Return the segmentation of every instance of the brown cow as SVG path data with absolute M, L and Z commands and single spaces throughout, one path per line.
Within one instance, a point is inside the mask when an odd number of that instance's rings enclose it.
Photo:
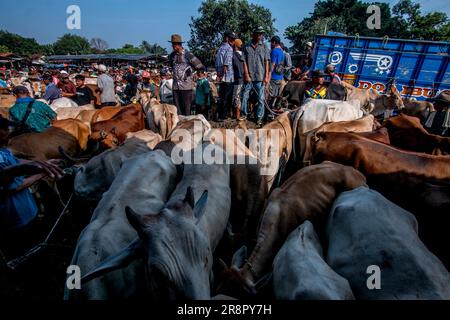
M 319 128 L 312 130 L 300 135 L 299 144 L 300 152 L 294 152 L 294 160 L 298 159 L 302 159 L 303 165 L 309 165 L 311 161 L 311 150 L 312 142 L 315 138 L 316 134 L 320 132 L 370 132 L 380 127 L 380 125 L 373 115 L 368 115 L 359 119 L 347 121 L 328 122 L 323 124 Z
M 313 147 L 313 156 L 315 164 L 324 161 L 332 161 L 352 166 L 364 173 L 370 175 L 380 175 L 399 174 L 426 179 L 441 180 L 446 180 L 450 181 L 450 157 L 442 156 L 436 156 L 400 150 L 388 145 L 365 138 L 352 133 L 345 133 L 324 132 L 317 134 L 318 141 L 316 141 Z
M 123 108 L 115 106 L 113 107 L 105 107 L 99 110 L 97 110 L 97 112 L 93 114 L 91 120 L 91 124 L 102 121 L 108 120 L 112 118 L 123 109 Z
M 125 141 L 127 133 L 139 131 L 145 129 L 144 115 L 141 107 L 139 104 L 135 104 L 128 107 L 123 108 L 111 119 L 94 123 L 91 126 L 91 139 L 100 142 L 103 148 L 114 148 Z
M 70 134 L 75 138 L 76 138 L 82 151 L 87 149 L 87 143 L 89 139 L 90 131 L 89 127 L 81 121 L 76 119 L 66 119 L 64 120 L 57 120 L 52 123 L 53 127 L 62 129 L 63 130 Z
M 447 229 L 450 222 L 450 203 L 449 199 L 450 191 L 450 156 L 436 156 L 405 151 L 349 133 L 318 133 L 319 140 L 314 144 L 314 161 L 328 160 L 352 166 L 365 174 L 370 187 L 377 190 L 390 200 L 415 214 L 419 222 L 419 234 L 425 243 L 442 261 L 448 268 L 450 264 L 450 252 L 448 248 L 449 238 Z
M 62 147 L 68 154 L 77 154 L 80 150 L 79 141 L 71 134 L 60 128 L 54 127 L 50 127 L 40 133 L 27 133 L 14 137 L 9 140 L 8 147 L 16 157 L 23 159 L 44 161 L 52 159 L 62 159 L 63 157 L 59 151 L 59 147 Z
M 278 116 L 274 121 L 267 124 L 260 130 L 257 131 L 260 133 L 265 134 L 265 139 L 260 139 L 258 140 L 260 150 L 258 157 L 263 166 L 267 167 L 268 171 L 272 171 L 274 174 L 268 174 L 267 178 L 268 190 L 271 190 L 273 184 L 278 182 L 275 180 L 278 172 L 278 176 L 283 173 L 278 170 L 283 169 L 280 165 L 282 165 L 288 161 L 292 152 L 293 130 L 289 111 Z M 276 163 L 271 163 L 274 158 L 276 159 Z M 273 168 L 277 170 L 272 170 Z
M 363 186 L 367 186 L 365 177 L 359 172 L 353 168 L 330 162 L 308 167 L 299 171 L 288 179 L 281 187 L 274 190 L 267 201 L 259 228 L 257 243 L 250 257 L 246 260 L 246 250 L 240 250 L 235 254 L 231 268 L 225 270 L 225 276 L 230 278 L 233 283 L 239 283 L 239 288 L 251 293 L 255 291 L 255 284 L 270 268 L 272 261 L 291 231 L 300 225 L 307 219 L 315 225 L 318 232 L 323 234 L 325 224 L 334 201 L 340 193 Z
M 402 114 L 386 121 L 383 125 L 388 129 L 391 142 L 395 146 L 399 148 L 419 152 L 421 152 L 438 155 L 443 154 L 450 154 L 450 138 L 429 134 L 420 122 L 419 118 Z

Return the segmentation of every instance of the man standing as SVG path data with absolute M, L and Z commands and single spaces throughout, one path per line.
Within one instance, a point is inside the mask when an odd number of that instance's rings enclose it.
M 293 65 L 292 64 L 292 58 L 287 47 L 282 43 L 281 44 L 281 48 L 283 49 L 284 55 L 284 65 L 285 69 L 284 74 L 284 79 L 285 81 L 289 81 L 291 80 L 292 70 Z
M 251 42 L 245 46 L 243 51 L 244 55 L 244 63 L 245 85 L 242 103 L 241 120 L 246 119 L 250 92 L 253 88 L 257 92 L 258 98 L 257 121 L 257 125 L 261 127 L 264 114 L 265 85 L 269 83 L 270 78 L 269 65 L 270 55 L 269 51 L 263 43 L 263 35 L 264 31 L 262 27 L 259 27 L 254 30 Z
M 430 114 L 425 124 L 425 126 L 431 134 L 440 135 L 447 137 L 450 137 L 450 92 L 446 91 L 443 91 L 433 99 L 434 103 L 434 107 L 436 111 Z
M 272 107 L 273 107 L 277 97 L 279 96 L 283 78 L 284 74 L 284 53 L 281 47 L 281 41 L 278 36 L 274 36 L 271 40 L 271 49 L 272 47 L 271 56 L 271 77 L 269 89 L 269 95 Z
M 61 92 L 53 82 L 53 79 L 51 75 L 47 74 L 43 76 L 43 81 L 46 86 L 46 89 L 42 99 L 45 99 L 50 104 L 55 100 L 61 98 Z
M 114 80 L 107 74 L 106 73 L 107 69 L 105 65 L 101 64 L 98 67 L 98 71 L 100 74 L 97 80 L 97 84 L 100 92 L 101 92 L 101 103 L 102 107 L 109 106 L 114 106 L 117 104 L 116 101 L 114 87 Z
M 194 70 L 197 70 L 205 68 L 198 58 L 188 51 L 183 48 L 182 44 L 184 43 L 180 35 L 175 34 L 171 36 L 171 40 L 173 51 L 169 57 L 169 62 L 173 72 L 173 98 L 179 114 L 190 116 L 190 110 L 193 99 L 193 76 Z
M 244 83 L 244 61 L 243 54 L 241 50 L 242 46 L 242 42 L 240 39 L 236 39 L 234 43 L 233 66 L 234 81 L 233 96 L 233 106 L 236 112 L 236 119 L 240 119 L 241 101 L 242 91 Z
M 228 116 L 230 109 L 231 100 L 233 91 L 234 74 L 233 67 L 233 47 L 236 36 L 233 32 L 226 32 L 224 36 L 224 41 L 218 50 L 216 57 L 216 61 L 215 65 L 219 83 L 220 81 L 219 96 L 219 107 L 218 105 L 219 121 L 224 119 Z
M 341 80 L 339 76 L 335 73 L 335 66 L 331 64 L 330 64 L 326 66 L 325 72 L 330 78 L 330 82 L 334 84 L 341 84 Z
M 14 88 L 13 93 L 16 97 L 16 103 L 9 109 L 10 119 L 16 123 L 20 130 L 28 131 L 41 132 L 52 124 L 50 122 L 56 118 L 56 113 L 46 104 L 40 101 L 35 100 L 29 96 L 29 92 L 27 88 L 23 86 L 18 86 Z

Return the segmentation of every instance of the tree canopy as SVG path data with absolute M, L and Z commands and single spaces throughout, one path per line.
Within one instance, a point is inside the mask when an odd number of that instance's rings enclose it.
M 251 4 L 246 0 L 205 0 L 198 9 L 199 17 L 191 17 L 191 38 L 188 44 L 193 53 L 206 65 L 213 65 L 216 50 L 220 45 L 223 40 L 224 33 L 228 31 L 233 31 L 244 43 L 250 40 L 253 29 L 258 26 L 262 26 L 266 32 L 266 36 L 272 36 L 277 31 L 274 26 L 275 19 L 273 19 L 270 10 L 260 5 Z
M 88 54 L 93 52 L 93 51 L 89 42 L 86 38 L 79 36 L 71 34 L 65 34 L 56 41 L 53 45 L 53 49 L 55 54 L 63 55 L 70 54 Z
M 358 34 L 362 36 L 384 37 L 386 35 L 392 38 L 417 39 L 438 40 L 450 40 L 450 24 L 445 13 L 439 12 L 434 12 L 423 15 L 420 10 L 420 4 L 415 3 L 410 0 L 401 0 L 391 9 L 388 3 L 370 2 L 364 2 L 357 0 L 323 0 L 316 3 L 312 14 L 295 25 L 288 27 L 285 32 L 285 37 L 292 42 L 294 51 L 301 52 L 307 41 L 313 41 L 316 34 L 323 34 L 324 31 L 331 31 L 340 32 L 353 35 Z M 379 5 L 381 13 L 381 29 L 369 29 L 366 24 L 367 20 L 371 14 L 365 12 L 370 4 Z
M 145 53 L 152 54 L 167 54 L 167 50 L 157 44 L 151 44 L 148 42 L 144 40 L 141 44 L 140 47 Z
M 42 52 L 43 48 L 39 44 L 34 38 L 25 38 L 19 35 L 11 33 L 6 31 L 0 30 L 0 46 L 4 46 L 3 47 L 2 51 L 7 49 L 12 51 L 16 54 L 23 55 L 29 55 L 34 53 L 38 53 Z

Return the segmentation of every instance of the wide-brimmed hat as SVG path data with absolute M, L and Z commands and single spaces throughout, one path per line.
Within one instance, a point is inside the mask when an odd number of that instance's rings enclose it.
M 432 99 L 435 102 L 442 102 L 448 104 L 450 104 L 450 92 L 446 91 L 442 91 L 441 93 L 436 96 L 436 97 Z
M 327 75 L 321 71 L 323 70 L 314 70 L 312 73 L 312 78 L 319 78 L 324 77 Z
M 182 41 L 182 36 L 178 34 L 174 34 L 171 36 L 171 40 L 168 42 L 175 43 L 184 43 L 184 41 Z

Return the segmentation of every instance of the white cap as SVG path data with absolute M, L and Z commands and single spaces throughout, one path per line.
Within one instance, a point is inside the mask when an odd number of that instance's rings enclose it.
M 60 74 L 67 74 L 68 76 L 68 72 L 67 72 L 64 70 L 60 71 Z
M 99 65 L 98 66 L 98 70 L 101 72 L 106 72 L 107 69 L 105 65 L 101 64 Z
M 314 46 L 313 45 L 312 42 L 307 42 L 307 46 L 310 47 Z

